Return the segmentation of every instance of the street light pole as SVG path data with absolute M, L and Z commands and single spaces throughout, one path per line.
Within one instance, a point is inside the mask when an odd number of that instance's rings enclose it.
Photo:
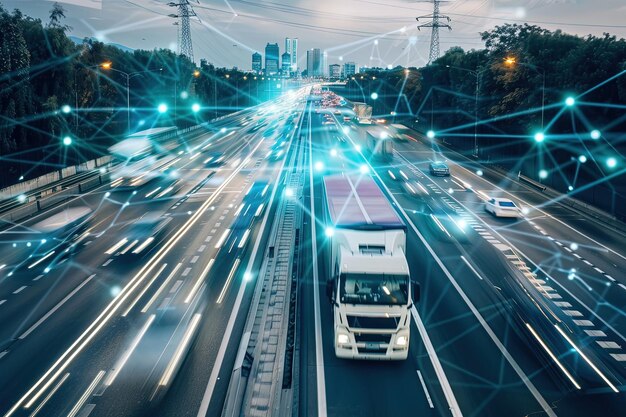
M 474 117 L 474 139 L 473 156 L 478 158 L 479 154 L 479 150 L 477 136 L 478 114 L 478 102 L 480 89 L 480 85 L 481 75 L 489 69 L 487 68 L 480 71 L 476 70 L 472 70 L 461 67 L 446 65 L 447 68 L 453 68 L 458 70 L 465 71 L 471 74 L 476 78 L 475 83 L 475 94 Z
M 512 67 L 517 64 L 530 68 L 542 76 L 542 93 L 541 116 L 541 128 L 543 132 L 544 126 L 545 102 L 545 95 L 546 75 L 545 68 L 533 64 L 521 62 L 517 62 L 517 60 L 513 57 L 506 57 L 504 60 L 506 65 Z

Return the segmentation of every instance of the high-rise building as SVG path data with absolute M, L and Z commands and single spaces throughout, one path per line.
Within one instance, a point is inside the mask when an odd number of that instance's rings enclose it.
M 343 74 L 345 78 L 350 77 L 356 74 L 356 66 L 355 62 L 350 61 L 352 62 L 345 62 L 343 68 Z
M 285 38 L 285 48 L 286 52 L 290 54 L 291 58 L 290 70 L 293 74 L 298 72 L 298 38 Z
M 277 43 L 271 44 L 267 43 L 265 50 L 265 75 L 274 75 L 278 74 L 279 70 L 279 47 Z
M 260 74 L 262 69 L 262 56 L 260 53 L 256 52 L 252 54 L 252 71 L 258 74 Z
M 286 52 L 281 55 L 281 74 L 286 77 L 289 77 L 291 73 L 291 55 L 287 52 Z
M 329 65 L 329 70 L 328 77 L 336 79 L 341 78 L 341 66 L 338 64 L 333 64 Z
M 314 49 L 307 50 L 307 75 L 310 77 L 319 77 L 323 76 L 322 58 L 322 54 L 320 49 L 316 48 Z
M 328 71 L 327 73 L 328 67 L 327 63 L 328 61 L 328 55 L 326 51 L 324 51 L 322 55 L 322 59 L 321 64 L 323 73 L 320 75 L 325 76 L 329 76 Z

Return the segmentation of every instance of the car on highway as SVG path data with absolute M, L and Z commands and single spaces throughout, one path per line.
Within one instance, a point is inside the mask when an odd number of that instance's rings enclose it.
M 498 198 L 492 197 L 485 202 L 485 210 L 490 213 L 497 217 L 504 217 L 517 218 L 522 217 L 522 212 L 520 209 L 512 200 L 504 198 Z
M 445 162 L 439 161 L 434 161 L 429 164 L 429 171 L 431 175 L 436 176 L 448 176 L 450 175 L 450 171 L 448 166 Z
M 161 212 L 155 211 L 148 211 L 133 223 L 125 239 L 128 244 L 120 246 L 120 255 L 139 255 L 160 238 L 161 234 L 165 232 L 166 225 L 173 220 L 171 217 L 163 217 Z

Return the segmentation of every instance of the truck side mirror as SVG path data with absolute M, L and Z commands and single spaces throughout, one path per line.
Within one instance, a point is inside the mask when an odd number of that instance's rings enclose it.
M 421 294 L 421 290 L 420 285 L 418 282 L 414 281 L 411 282 L 413 303 L 419 303 Z
M 334 279 L 330 279 L 326 281 L 326 294 L 328 298 L 331 303 L 335 301 L 333 299 L 334 285 L 335 281 Z

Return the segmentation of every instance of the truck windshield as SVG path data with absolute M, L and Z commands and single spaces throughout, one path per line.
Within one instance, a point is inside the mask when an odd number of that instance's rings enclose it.
M 401 305 L 407 304 L 408 300 L 409 275 L 373 274 L 341 274 L 340 279 L 340 298 L 341 302 L 354 304 Z

